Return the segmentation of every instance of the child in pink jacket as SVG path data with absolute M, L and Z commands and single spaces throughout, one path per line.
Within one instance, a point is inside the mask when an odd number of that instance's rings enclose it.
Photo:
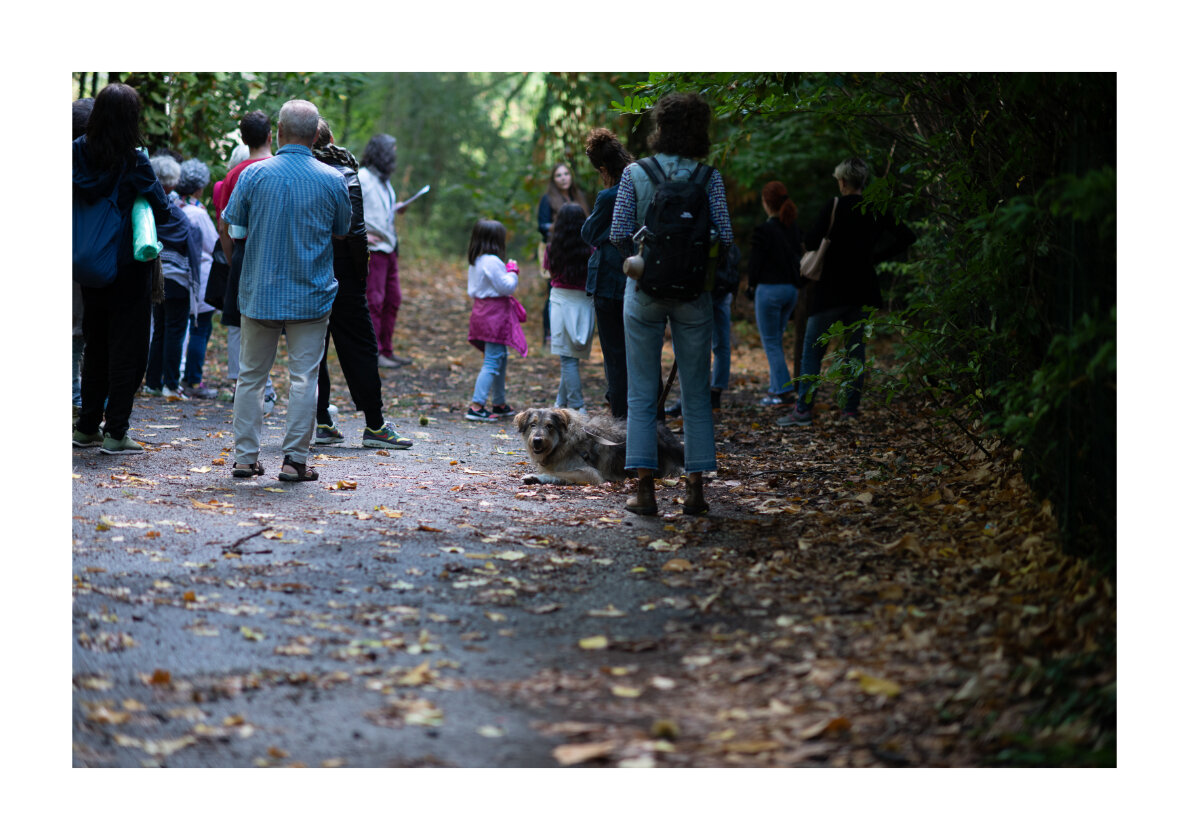
M 506 230 L 502 224 L 493 220 L 480 219 L 473 228 L 468 249 L 468 294 L 473 300 L 468 336 L 469 342 L 484 353 L 483 365 L 477 377 L 472 400 L 464 416 L 469 421 L 491 422 L 517 413 L 506 403 L 505 386 L 508 348 L 513 347 L 523 357 L 527 357 L 527 344 L 521 325 L 526 319 L 526 310 L 513 295 L 518 285 L 518 268 L 514 260 L 506 262 Z M 489 395 L 492 400 L 491 411 L 485 407 Z

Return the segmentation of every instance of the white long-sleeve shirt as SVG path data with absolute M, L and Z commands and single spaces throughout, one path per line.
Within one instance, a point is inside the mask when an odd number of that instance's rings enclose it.
M 518 273 L 506 271 L 505 264 L 499 257 L 493 254 L 485 254 L 478 257 L 475 264 L 468 266 L 467 292 L 471 298 L 484 298 L 508 296 L 516 291 L 518 284 Z

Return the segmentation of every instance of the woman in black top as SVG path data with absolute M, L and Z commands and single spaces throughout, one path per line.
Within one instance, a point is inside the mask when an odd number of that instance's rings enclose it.
M 864 317 L 864 307 L 881 307 L 882 301 L 874 265 L 908 247 L 917 238 L 910 230 L 890 217 L 870 209 L 861 212 L 862 191 L 868 180 L 868 168 L 860 158 L 850 158 L 839 164 L 833 172 L 841 195 L 823 208 L 805 240 L 806 249 L 815 250 L 828 235 L 829 243 L 821 279 L 814 284 L 803 348 L 803 375 L 819 376 L 824 350 L 817 342 L 833 323 L 853 324 Z M 794 412 L 777 420 L 778 425 L 811 426 L 816 383 L 800 382 Z M 865 336 L 862 327 L 847 332 L 845 344 L 850 360 L 862 370 L 865 363 Z M 845 392 L 844 419 L 856 418 L 865 376 L 861 373 Z
M 796 223 L 797 209 L 780 181 L 770 181 L 762 189 L 761 200 L 768 219 L 753 232 L 749 268 L 749 289 L 754 297 L 756 321 L 769 367 L 768 395 L 761 400 L 761 405 L 777 405 L 793 401 L 796 390 L 784 356 L 783 334 L 796 305 L 800 281 L 799 262 L 802 248 L 800 231 Z

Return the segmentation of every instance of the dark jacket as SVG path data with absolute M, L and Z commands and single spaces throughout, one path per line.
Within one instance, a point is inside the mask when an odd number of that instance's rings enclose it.
M 806 250 L 816 250 L 829 229 L 831 241 L 826 254 L 821 280 L 813 284 L 810 314 L 841 306 L 882 306 L 882 300 L 874 265 L 904 250 L 917 238 L 905 225 L 899 224 L 891 217 L 865 207 L 866 212 L 860 211 L 861 195 L 839 196 L 833 227 L 830 231 L 830 218 L 833 199 L 825 205 L 805 239 Z
M 803 285 L 800 275 L 801 233 L 795 222 L 790 229 L 781 224 L 777 218 L 771 217 L 754 230 L 751 240 L 751 251 L 749 261 L 749 286 L 754 289 L 758 284 L 791 284 L 799 287 Z
M 131 208 L 136 198 L 142 194 L 148 200 L 158 226 L 170 222 L 169 203 L 146 154 L 138 149 L 133 163 L 118 171 L 104 170 L 93 167 L 87 156 L 87 137 L 83 135 L 73 141 L 73 199 L 92 203 L 101 197 L 109 195 L 119 179 L 117 202 L 122 221 L 121 243 L 118 251 L 117 264 L 123 266 L 133 262 L 131 216 Z
M 593 210 L 581 227 L 581 235 L 584 241 L 595 249 L 588 263 L 586 292 L 596 297 L 615 300 L 623 300 L 627 277 L 622 272 L 623 257 L 609 239 L 612 215 L 618 191 L 618 184 L 609 188 L 602 190 L 597 194 Z
M 333 239 L 333 253 L 334 273 L 340 284 L 344 281 L 366 282 L 369 255 L 362 192 L 358 176 L 358 163 L 352 154 L 344 148 L 332 145 L 312 149 L 315 159 L 332 167 L 342 175 L 347 185 L 351 207 L 351 224 L 346 239 Z

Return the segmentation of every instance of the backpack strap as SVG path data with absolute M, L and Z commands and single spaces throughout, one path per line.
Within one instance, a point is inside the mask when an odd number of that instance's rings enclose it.
M 701 186 L 706 187 L 714 170 L 700 163 L 697 163 L 694 172 L 691 174 L 690 181 Z
M 640 167 L 651 181 L 656 185 L 659 185 L 667 179 L 664 172 L 654 157 L 647 157 L 638 161 Z

